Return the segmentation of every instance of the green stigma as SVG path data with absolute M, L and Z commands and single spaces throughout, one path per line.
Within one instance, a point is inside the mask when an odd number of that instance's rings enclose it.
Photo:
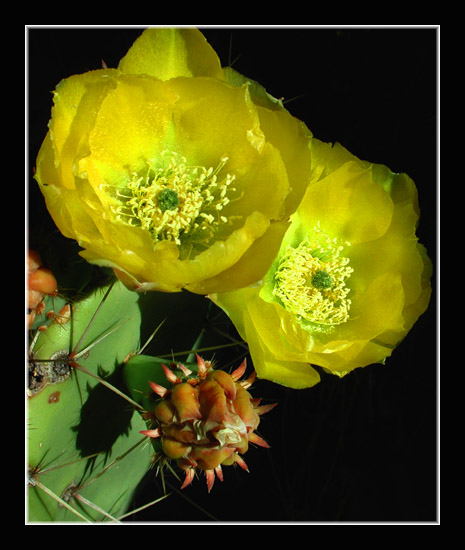
M 175 210 L 179 206 L 180 202 L 179 197 L 176 191 L 172 189 L 168 188 L 164 188 L 164 189 L 160 191 L 157 195 L 157 200 L 159 209 L 163 212 L 170 210 Z
M 317 270 L 313 275 L 311 279 L 311 283 L 313 287 L 319 290 L 325 290 L 330 288 L 333 284 L 332 279 L 330 275 L 327 271 L 323 270 Z

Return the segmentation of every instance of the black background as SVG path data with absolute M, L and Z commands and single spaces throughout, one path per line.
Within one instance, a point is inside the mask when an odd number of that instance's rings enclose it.
M 294 391 L 260 380 L 254 385 L 253 396 L 264 396 L 267 401 L 278 401 L 280 405 L 261 420 L 260 432 L 272 449 L 251 449 L 245 457 L 251 474 L 238 469 L 224 468 L 225 482 L 217 482 L 209 495 L 203 479 L 133 518 L 137 521 L 167 521 L 304 522 L 432 522 L 438 519 L 438 448 L 436 292 L 432 292 L 432 304 L 384 366 L 376 365 L 355 371 L 343 379 L 327 376 L 313 389 Z M 304 121 L 316 137 L 324 141 L 338 141 L 360 158 L 389 166 L 393 172 L 405 172 L 413 178 L 419 190 L 421 218 L 417 234 L 436 264 L 437 206 L 437 102 L 438 30 L 433 28 L 200 28 L 225 65 L 234 62 L 234 69 L 260 82 L 274 97 L 283 97 L 290 113 Z M 114 68 L 142 30 L 137 28 L 30 28 L 26 30 L 27 44 L 28 143 L 30 174 L 49 119 L 53 89 L 62 78 L 101 67 L 101 61 Z M 29 195 L 29 233 L 52 224 L 31 176 Z M 137 507 L 161 495 L 157 481 L 150 475 L 136 503 Z

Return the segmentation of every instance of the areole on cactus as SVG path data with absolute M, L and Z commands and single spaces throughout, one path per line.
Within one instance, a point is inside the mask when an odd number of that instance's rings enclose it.
M 204 471 L 209 493 L 216 478 L 223 480 L 222 466 L 237 464 L 248 472 L 248 468 L 241 455 L 246 453 L 250 443 L 267 448 L 269 444 L 256 433 L 261 415 L 271 410 L 276 404 L 260 405 L 260 399 L 253 398 L 248 391 L 255 378 L 255 373 L 240 381 L 246 371 L 246 359 L 230 374 L 222 370 L 213 369 L 213 364 L 197 355 L 197 374 L 181 364 L 177 365 L 183 375 L 178 376 L 167 365 L 162 365 L 167 380 L 171 385 L 170 389 L 149 380 L 149 385 L 155 394 L 160 397 L 154 408 L 145 415 L 150 424 L 150 428 L 141 432 L 151 438 L 160 439 L 163 455 L 167 458 L 175 461 L 180 469 L 184 470 L 185 478 L 180 489 L 187 487 L 193 480 L 197 470 Z

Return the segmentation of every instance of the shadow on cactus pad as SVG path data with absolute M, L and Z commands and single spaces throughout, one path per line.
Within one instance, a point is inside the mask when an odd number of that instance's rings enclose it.
M 74 428 L 76 432 L 76 446 L 82 456 L 89 456 L 99 454 L 104 455 L 107 462 L 111 457 L 112 448 L 119 437 L 123 435 L 127 437 L 131 429 L 131 422 L 134 412 L 133 407 L 125 400 L 107 387 L 97 383 L 92 389 L 88 384 L 88 397 L 81 409 L 80 423 Z M 115 370 L 110 376 L 105 376 L 100 372 L 100 377 L 113 386 L 123 390 L 121 386 L 121 370 L 115 364 Z M 88 460 L 94 465 L 96 457 Z

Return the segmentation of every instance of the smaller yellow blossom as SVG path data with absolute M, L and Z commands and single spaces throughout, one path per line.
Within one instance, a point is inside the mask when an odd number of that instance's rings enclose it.
M 333 374 L 343 376 L 354 369 L 386 360 L 428 306 L 431 292 L 431 262 L 415 234 L 419 214 L 416 186 L 406 174 L 394 174 L 385 167 L 360 161 L 339 145 L 332 146 L 314 139 L 312 143 L 312 177 L 304 197 L 296 212 L 291 217 L 291 224 L 283 239 L 279 253 L 260 284 L 230 292 L 211 294 L 211 299 L 229 315 L 243 339 L 247 342 L 258 376 L 294 388 L 310 387 L 319 382 L 320 377 L 313 364 Z

